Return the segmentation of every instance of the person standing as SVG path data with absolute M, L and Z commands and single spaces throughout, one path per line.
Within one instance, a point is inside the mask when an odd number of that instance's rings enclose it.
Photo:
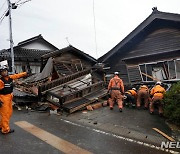
M 0 69 L 0 76 L 1 74 L 0 83 L 0 105 L 1 103 L 0 112 L 0 129 L 3 135 L 4 134 L 13 133 L 14 131 L 12 128 L 11 130 L 9 124 L 10 120 L 13 110 L 12 106 L 13 94 L 13 80 L 23 77 L 27 76 L 27 73 L 25 72 L 17 74 L 11 75 L 8 74 L 8 68 L 6 67 L 1 66 Z
M 166 92 L 164 88 L 161 86 L 161 82 L 158 81 L 154 87 L 152 89 L 150 94 L 152 97 L 152 101 L 150 103 L 150 114 L 153 114 L 154 112 L 154 105 L 157 103 L 159 110 L 159 115 L 162 116 L 163 114 L 163 101 L 162 103 L 164 96 L 165 92 Z
M 110 96 L 111 96 L 109 99 L 109 105 L 111 110 L 113 109 L 115 101 L 116 103 L 117 101 L 118 107 L 120 112 L 122 112 L 123 104 L 124 86 L 123 81 L 120 79 L 119 74 L 118 72 L 114 72 L 114 76 L 110 81 L 108 87 L 108 92 L 110 92 Z

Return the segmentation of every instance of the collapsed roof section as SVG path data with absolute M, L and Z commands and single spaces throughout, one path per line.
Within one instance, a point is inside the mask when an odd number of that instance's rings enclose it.
M 57 79 L 49 83 L 44 84 L 39 87 L 39 94 L 42 98 L 44 95 L 47 100 L 55 105 L 60 107 L 64 109 L 66 111 L 70 113 L 71 113 L 83 107 L 88 105 L 93 102 L 106 95 L 107 91 L 104 87 L 104 82 L 102 81 L 93 82 L 93 78 L 90 69 L 86 70 L 80 71 L 68 76 Z
M 70 113 L 74 112 L 89 104 L 106 95 L 107 91 L 104 86 L 103 76 L 103 72 L 98 68 L 96 64 L 96 60 L 92 57 L 71 46 L 68 47 L 45 55 L 43 55 L 41 59 L 42 61 L 42 69 L 41 73 L 38 73 L 28 78 L 23 81 L 17 86 L 27 92 L 32 94 L 41 100 L 46 100 Z

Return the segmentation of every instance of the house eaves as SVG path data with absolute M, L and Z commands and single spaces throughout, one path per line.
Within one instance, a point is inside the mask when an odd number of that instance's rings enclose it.
M 104 55 L 98 59 L 98 62 L 104 62 L 108 61 L 108 59 L 116 53 L 119 52 L 121 52 L 121 49 L 129 44 L 130 45 L 133 39 L 134 39 L 141 33 L 143 34 L 145 30 L 149 28 L 151 24 L 151 23 L 155 22 L 155 23 L 159 20 L 171 21 L 180 22 L 180 15 L 178 14 L 169 13 L 163 12 L 158 11 L 157 8 L 153 8 L 153 12 L 138 26 L 128 35 L 119 43 L 117 45 Z
M 49 50 L 45 50 L 31 49 L 19 48 L 15 48 L 14 51 L 14 58 L 17 59 L 25 58 L 26 59 L 39 59 L 39 61 L 41 56 L 50 52 L 53 52 Z M 0 53 L 0 56 L 6 59 L 9 59 L 11 56 L 10 49 L 6 50 L 2 50 L 4 51 Z
M 44 58 L 55 57 L 62 54 L 66 52 L 71 52 L 80 56 L 83 58 L 87 59 L 85 60 L 89 60 L 94 63 L 98 62 L 97 61 L 96 59 L 80 50 L 76 48 L 71 45 L 67 46 L 69 47 L 62 48 L 62 49 L 51 52 L 44 55 L 41 57 Z
M 161 53 L 162 55 L 162 52 L 158 52 L 154 54 L 149 54 L 140 56 L 136 56 L 132 57 L 123 58 L 122 61 L 134 60 L 140 58 L 144 58 L 148 57 L 159 56 Z M 179 53 L 180 51 L 179 49 L 175 49 L 177 50 L 164 51 L 163 54 L 168 55 L 166 54 L 170 54 Z M 153 62 L 153 59 L 152 60 Z
M 38 40 L 44 40 L 42 41 L 46 43 L 47 44 L 48 44 L 54 48 L 54 50 L 58 50 L 58 48 L 56 47 L 46 40 L 45 40 L 41 34 L 38 34 L 40 35 L 31 38 L 18 43 L 18 45 L 13 47 L 15 48 L 19 48 L 31 43 Z

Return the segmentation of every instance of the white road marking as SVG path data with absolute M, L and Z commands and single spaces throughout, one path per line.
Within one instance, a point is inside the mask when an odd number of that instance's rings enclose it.
M 86 126 L 81 125 L 67 120 L 62 119 L 60 120 L 70 124 L 81 127 L 97 132 L 102 134 L 114 137 L 120 139 L 130 142 L 136 143 L 141 145 L 144 146 L 158 150 L 168 152 L 174 154 L 179 154 L 179 152 L 172 150 L 162 148 L 159 146 L 158 146 L 151 144 L 140 141 L 134 139 L 128 138 L 118 135 L 111 133 L 106 132 L 101 130 L 96 129 Z
M 59 150 L 65 153 L 70 154 L 90 154 L 92 153 L 75 145 L 69 142 L 54 135 L 48 132 L 33 125 L 25 121 L 17 121 L 19 122 L 15 122 L 16 125 L 28 132 L 45 142 Z

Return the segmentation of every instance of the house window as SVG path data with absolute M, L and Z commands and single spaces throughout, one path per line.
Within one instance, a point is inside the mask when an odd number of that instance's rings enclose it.
M 172 60 L 168 61 L 157 62 L 142 64 L 139 65 L 140 71 L 141 72 L 143 81 L 148 81 L 157 80 L 165 80 L 180 79 L 180 59 L 176 60 Z
M 18 73 L 22 72 L 22 65 L 15 65 L 15 72 Z
M 169 79 L 176 79 L 176 72 L 175 68 L 176 70 L 175 66 L 175 62 L 173 59 L 172 61 L 168 61 L 168 67 L 169 75 Z
M 40 73 L 40 66 L 35 65 L 31 65 L 30 67 L 31 71 L 33 74 L 36 73 Z
M 177 79 L 180 79 L 180 59 L 179 59 L 175 61 L 176 63 L 175 67 L 176 65 L 176 71 Z

